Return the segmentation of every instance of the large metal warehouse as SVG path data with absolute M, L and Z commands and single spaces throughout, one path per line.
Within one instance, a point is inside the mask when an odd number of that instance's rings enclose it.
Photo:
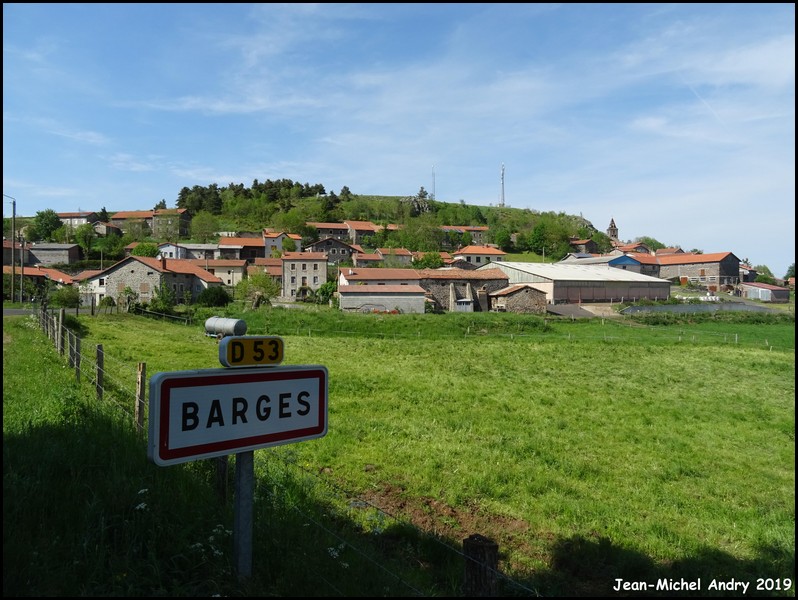
M 638 301 L 642 299 L 665 300 L 669 298 L 671 285 L 669 281 L 604 265 L 586 265 L 567 262 L 553 263 L 502 262 L 492 262 L 477 269 L 500 269 L 508 275 L 509 285 L 527 283 L 546 293 L 547 303 L 552 304 Z

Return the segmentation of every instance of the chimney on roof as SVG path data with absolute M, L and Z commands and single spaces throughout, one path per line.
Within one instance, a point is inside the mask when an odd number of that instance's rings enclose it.
M 163 255 L 161 258 L 161 265 L 162 269 L 166 270 L 166 259 Z

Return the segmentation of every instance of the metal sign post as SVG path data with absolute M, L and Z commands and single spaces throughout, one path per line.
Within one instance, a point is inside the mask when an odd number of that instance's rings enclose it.
M 281 338 L 232 336 L 220 342 L 219 359 L 228 368 L 157 373 L 150 378 L 148 458 L 161 467 L 200 459 L 236 455 L 234 523 L 234 564 L 240 579 L 250 578 L 252 571 L 252 556 L 254 485 L 254 450 L 322 437 L 327 434 L 328 398 L 328 370 L 322 365 L 277 366 L 283 359 L 283 342 Z

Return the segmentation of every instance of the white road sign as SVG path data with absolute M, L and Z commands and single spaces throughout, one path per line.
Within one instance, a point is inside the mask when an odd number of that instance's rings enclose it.
M 149 426 L 148 457 L 157 464 L 163 466 L 323 437 L 327 432 L 328 392 L 328 370 L 320 364 L 242 369 L 214 369 L 157 373 L 149 379 Z

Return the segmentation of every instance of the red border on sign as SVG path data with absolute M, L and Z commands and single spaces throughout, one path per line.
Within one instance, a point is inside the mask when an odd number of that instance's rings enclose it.
M 316 436 L 321 438 L 326 428 L 326 373 L 323 369 L 311 369 L 290 371 L 274 371 L 251 373 L 240 371 L 212 376 L 204 375 L 167 379 L 160 383 L 160 429 L 158 455 L 162 461 L 173 461 L 188 457 L 216 453 L 223 453 L 253 446 L 269 446 L 292 440 Z M 225 385 L 258 382 L 269 382 L 318 378 L 319 390 L 318 425 L 311 427 L 191 446 L 175 449 L 169 449 L 169 421 L 172 389 L 187 387 L 201 387 L 208 384 L 209 379 L 213 379 L 213 385 Z

